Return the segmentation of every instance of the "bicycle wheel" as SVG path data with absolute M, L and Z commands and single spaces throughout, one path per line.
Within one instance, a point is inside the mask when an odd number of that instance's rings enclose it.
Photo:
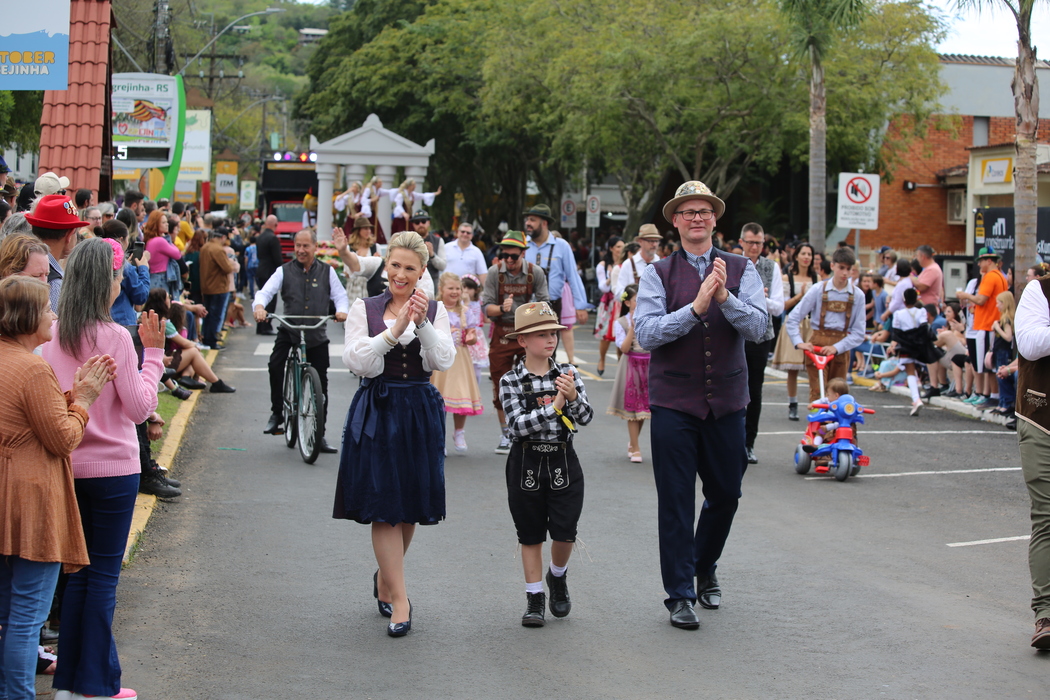
M 283 397 L 284 429 L 284 434 L 286 445 L 290 449 L 295 447 L 297 440 L 297 412 L 299 402 L 296 387 L 296 375 L 298 371 L 297 354 L 293 352 L 286 362 L 285 367 Z
M 308 366 L 303 369 L 298 416 L 298 441 L 300 454 L 304 462 L 311 465 L 315 461 L 319 453 L 323 426 L 321 421 L 324 414 L 323 409 L 324 396 L 318 371 L 312 367 Z

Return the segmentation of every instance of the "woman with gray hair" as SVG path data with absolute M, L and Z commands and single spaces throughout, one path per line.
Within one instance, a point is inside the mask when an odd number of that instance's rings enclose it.
M 62 603 L 62 659 L 54 678 L 55 690 L 105 697 L 136 698 L 135 692 L 120 688 L 121 671 L 111 626 L 116 602 L 116 589 L 139 485 L 140 465 L 136 424 L 144 422 L 157 407 L 156 386 L 163 372 L 164 337 L 158 317 L 152 312 L 142 315 L 138 332 L 144 348 L 141 372 L 134 343 L 125 328 L 111 321 L 110 308 L 120 292 L 124 262 L 124 250 L 116 240 L 95 238 L 77 245 L 67 260 L 54 338 L 43 346 L 43 357 L 52 366 L 63 391 L 72 388 L 76 371 L 91 355 L 110 355 L 116 363 L 116 376 L 88 411 L 90 418 L 81 443 L 71 454 L 75 490 L 91 564 L 70 576 Z
M 32 234 L 32 225 L 27 221 L 23 212 L 12 213 L 5 221 L 0 229 L 0 241 L 10 235 L 19 233 Z
M 445 518 L 444 459 L 444 400 L 430 380 L 432 371 L 448 371 L 455 361 L 456 351 L 445 306 L 430 300 L 416 285 L 422 275 L 427 275 L 428 251 L 421 237 L 409 231 L 396 234 L 389 244 L 386 265 L 389 287 L 383 294 L 355 301 L 346 320 L 344 364 L 363 380 L 349 410 L 345 426 L 333 517 L 371 525 L 372 544 L 379 568 L 374 577 L 373 593 L 381 615 L 391 619 L 386 632 L 393 637 L 405 636 L 411 628 L 411 607 L 405 586 L 404 557 L 418 524 L 433 525 Z

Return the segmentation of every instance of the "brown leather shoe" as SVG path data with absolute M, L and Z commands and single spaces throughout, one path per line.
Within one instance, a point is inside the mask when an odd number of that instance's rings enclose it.
M 1035 632 L 1032 638 L 1031 647 L 1043 650 L 1050 650 L 1050 618 L 1041 618 L 1035 622 Z

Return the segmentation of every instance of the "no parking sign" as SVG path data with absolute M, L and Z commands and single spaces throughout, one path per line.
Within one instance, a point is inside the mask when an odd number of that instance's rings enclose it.
M 577 207 L 573 199 L 566 197 L 561 204 L 561 225 L 563 229 L 569 229 L 576 226 Z
M 839 184 L 837 218 L 837 227 L 852 229 L 873 230 L 878 229 L 880 175 L 857 173 L 839 173 Z

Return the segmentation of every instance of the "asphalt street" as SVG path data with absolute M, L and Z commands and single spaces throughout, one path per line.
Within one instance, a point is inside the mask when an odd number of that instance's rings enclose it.
M 1013 432 L 930 407 L 911 419 L 904 398 L 858 389 L 855 397 L 878 411 L 859 432 L 872 464 L 847 482 L 796 475 L 791 457 L 805 424 L 788 421 L 784 382 L 767 380 L 757 463 L 746 473 L 741 504 L 718 574 L 724 590 L 721 610 L 700 610 L 701 630 L 690 632 L 670 628 L 659 574 L 655 495 L 647 429 L 643 441 L 644 465 L 628 463 L 626 423 L 605 414 L 615 366 L 612 359 L 603 381 L 585 380 L 597 417 L 576 439 L 587 480 L 579 546 L 569 565 L 572 614 L 536 630 L 519 626 L 525 603 L 523 576 L 506 500 L 503 458 L 492 453 L 499 434 L 492 410 L 467 422 L 468 453 L 446 459 L 447 521 L 419 530 L 406 562 L 414 629 L 406 639 L 389 639 L 371 593 L 374 563 L 368 527 L 331 518 L 338 458 L 327 454 L 308 466 L 278 438 L 261 434 L 269 411 L 265 339 L 243 329 L 232 333 L 214 368 L 238 393 L 202 397 L 174 467 L 185 495 L 155 511 L 136 557 L 122 575 L 115 627 L 126 684 L 145 700 L 195 698 L 996 698 L 1047 697 L 1050 655 L 1031 651 L 1030 589 L 1025 539 L 972 543 L 1028 535 L 1028 504 Z M 329 436 L 336 443 L 357 382 L 333 356 Z M 580 366 L 593 374 L 598 345 L 583 331 L 576 333 Z M 330 335 L 340 344 L 342 328 L 331 324 Z

